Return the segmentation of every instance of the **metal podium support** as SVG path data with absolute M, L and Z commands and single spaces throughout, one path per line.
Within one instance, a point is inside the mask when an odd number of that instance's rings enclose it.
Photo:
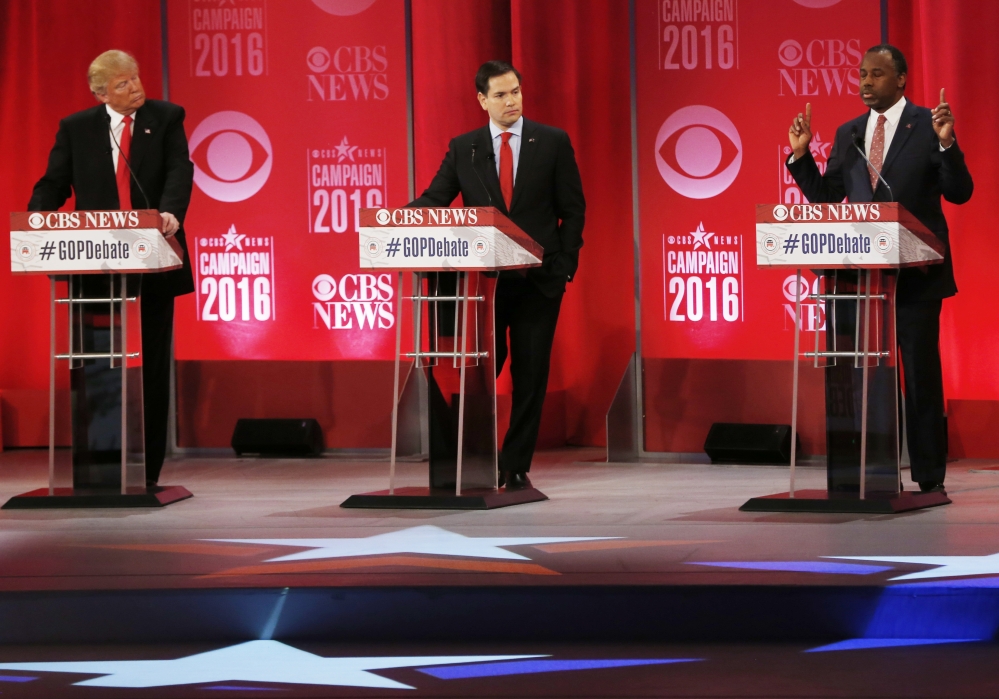
M 495 288 L 503 279 L 487 272 L 539 265 L 543 250 L 494 208 L 434 209 L 361 210 L 361 267 L 399 270 L 397 285 L 402 294 L 403 268 L 416 272 L 412 294 L 400 299 L 409 301 L 414 334 L 413 351 L 404 351 L 400 316 L 396 321 L 395 391 L 392 418 L 392 446 L 387 490 L 354 495 L 340 505 L 345 508 L 488 509 L 548 499 L 535 488 L 509 490 L 498 488 L 498 447 L 496 421 L 496 348 L 494 306 Z M 401 415 L 400 374 L 403 359 L 410 360 L 420 383 L 425 379 L 429 445 L 429 478 L 427 487 L 398 487 L 397 460 L 402 455 L 401 434 L 414 432 L 412 421 Z M 382 255 L 393 241 L 396 249 L 383 263 Z M 397 256 L 400 239 L 404 241 L 403 255 Z M 445 221 L 451 225 L 429 225 Z
M 809 293 L 807 299 L 825 305 L 826 330 L 815 329 L 813 349 L 801 352 L 802 264 L 796 264 L 796 275 L 791 457 L 788 492 L 752 498 L 739 509 L 754 512 L 823 512 L 889 514 L 951 503 L 944 493 L 905 492 L 901 485 L 897 345 L 895 330 L 895 285 L 898 268 L 940 262 L 943 252 L 931 234 L 897 204 L 873 204 L 870 221 L 841 223 L 844 212 L 823 204 L 825 218 L 797 224 L 788 219 L 795 213 L 783 205 L 760 205 L 757 210 L 758 265 L 787 266 L 810 254 L 824 283 L 820 293 Z M 796 483 L 799 372 L 803 358 L 825 371 L 827 490 L 797 490 Z M 782 239 L 783 235 L 808 236 L 808 250 L 788 253 Z
M 48 486 L 15 496 L 2 506 L 7 509 L 160 507 L 192 496 L 181 486 L 146 486 L 145 464 L 139 278 L 128 273 L 178 268 L 182 262 L 160 233 L 160 215 L 154 211 L 127 212 L 91 212 L 77 217 L 78 230 L 48 229 L 46 222 L 52 218 L 39 213 L 11 214 L 12 273 L 50 275 L 50 329 Z M 57 401 L 57 365 L 68 361 L 70 381 L 70 406 Z M 40 256 L 35 253 L 44 246 L 52 249 L 61 236 L 73 236 L 74 254 Z M 57 449 L 57 439 L 67 431 L 71 436 L 72 449 Z M 67 316 L 64 326 L 56 320 L 64 307 Z M 64 284 L 64 296 L 57 291 Z M 71 249 L 65 241 L 60 248 Z

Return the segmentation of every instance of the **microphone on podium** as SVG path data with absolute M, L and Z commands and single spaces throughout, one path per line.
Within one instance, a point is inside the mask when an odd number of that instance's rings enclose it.
M 473 142 L 471 145 L 471 156 L 472 168 L 480 184 L 487 195 L 489 206 L 494 206 L 491 196 L 488 189 L 485 185 L 478 172 L 475 168 L 475 158 L 477 143 Z M 489 159 L 493 158 L 491 153 Z
M 855 148 L 867 163 L 870 168 L 874 171 L 880 181 L 884 184 L 888 191 L 892 202 L 894 202 L 893 193 L 890 186 L 884 178 L 879 170 L 873 164 L 866 155 L 864 148 L 864 138 L 860 135 L 855 126 L 852 131 L 852 141 Z

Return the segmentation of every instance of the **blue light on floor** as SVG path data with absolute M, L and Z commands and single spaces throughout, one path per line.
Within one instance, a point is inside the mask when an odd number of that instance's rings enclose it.
M 857 638 L 806 650 L 807 653 L 885 648 L 917 646 L 958 643 L 977 642 L 984 639 L 936 639 L 914 638 Z
M 943 581 L 937 579 L 928 581 L 900 583 L 892 585 L 892 589 L 907 588 L 924 590 L 930 588 L 938 588 L 942 589 L 955 588 L 999 588 L 999 577 L 973 577 L 969 578 L 955 579 Z
M 681 658 L 679 659 L 624 659 L 602 660 L 587 659 L 573 660 L 531 660 L 419 669 L 420 672 L 444 680 L 503 676 L 568 671 L 599 669 L 694 662 L 698 662 L 703 659 Z
M 283 691 L 285 690 L 277 688 L 261 687 L 239 686 L 219 685 L 214 686 L 204 687 L 201 689 L 210 690 L 246 691 Z
M 33 681 L 38 679 L 37 677 L 21 676 L 0 675 L 0 682 L 9 682 L 20 683 Z
M 691 564 L 718 567 L 727 567 L 744 569 L 789 572 L 799 572 L 856 575 L 868 575 L 892 570 L 892 567 L 860 564 L 851 564 L 817 561 L 784 561 L 742 562 L 736 561 L 734 562 L 690 562 Z

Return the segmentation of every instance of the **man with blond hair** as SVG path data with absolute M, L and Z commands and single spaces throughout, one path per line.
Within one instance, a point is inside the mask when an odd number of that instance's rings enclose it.
M 110 50 L 95 58 L 88 71 L 89 86 L 99 105 L 68 116 L 61 120 L 45 173 L 35 186 L 27 209 L 34 211 L 57 210 L 74 193 L 76 210 L 155 209 L 162 215 L 164 236 L 175 237 L 184 252 L 182 269 L 142 275 L 141 283 L 143 398 L 147 484 L 156 485 L 165 458 L 169 404 L 169 384 L 174 298 L 195 290 L 183 226 L 192 191 L 193 169 L 183 124 L 185 112 L 180 106 L 146 98 L 135 59 L 124 51 Z

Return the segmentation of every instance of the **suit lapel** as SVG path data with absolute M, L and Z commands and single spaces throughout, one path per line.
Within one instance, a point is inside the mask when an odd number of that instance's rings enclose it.
M 535 123 L 530 121 L 525 118 L 522 132 L 516 179 L 510 209 L 514 208 L 521 197 L 521 193 L 526 189 L 532 170 L 532 165 L 538 146 L 536 139 L 537 128 Z
M 887 158 L 884 163 L 882 169 L 883 175 L 890 167 L 906 143 L 916 125 L 918 116 L 918 112 L 913 102 L 907 102 L 893 136 L 888 152 Z
M 508 214 L 496 170 L 496 162 L 491 133 L 488 125 L 482 128 L 476 136 L 476 141 L 479 145 L 480 157 L 476 158 L 475 167 L 481 177 L 494 206 Z
M 156 120 L 151 116 L 149 108 L 145 106 L 136 111 L 132 133 L 131 150 L 129 161 L 134 172 L 138 175 L 143 158 L 149 147 L 155 132 Z

